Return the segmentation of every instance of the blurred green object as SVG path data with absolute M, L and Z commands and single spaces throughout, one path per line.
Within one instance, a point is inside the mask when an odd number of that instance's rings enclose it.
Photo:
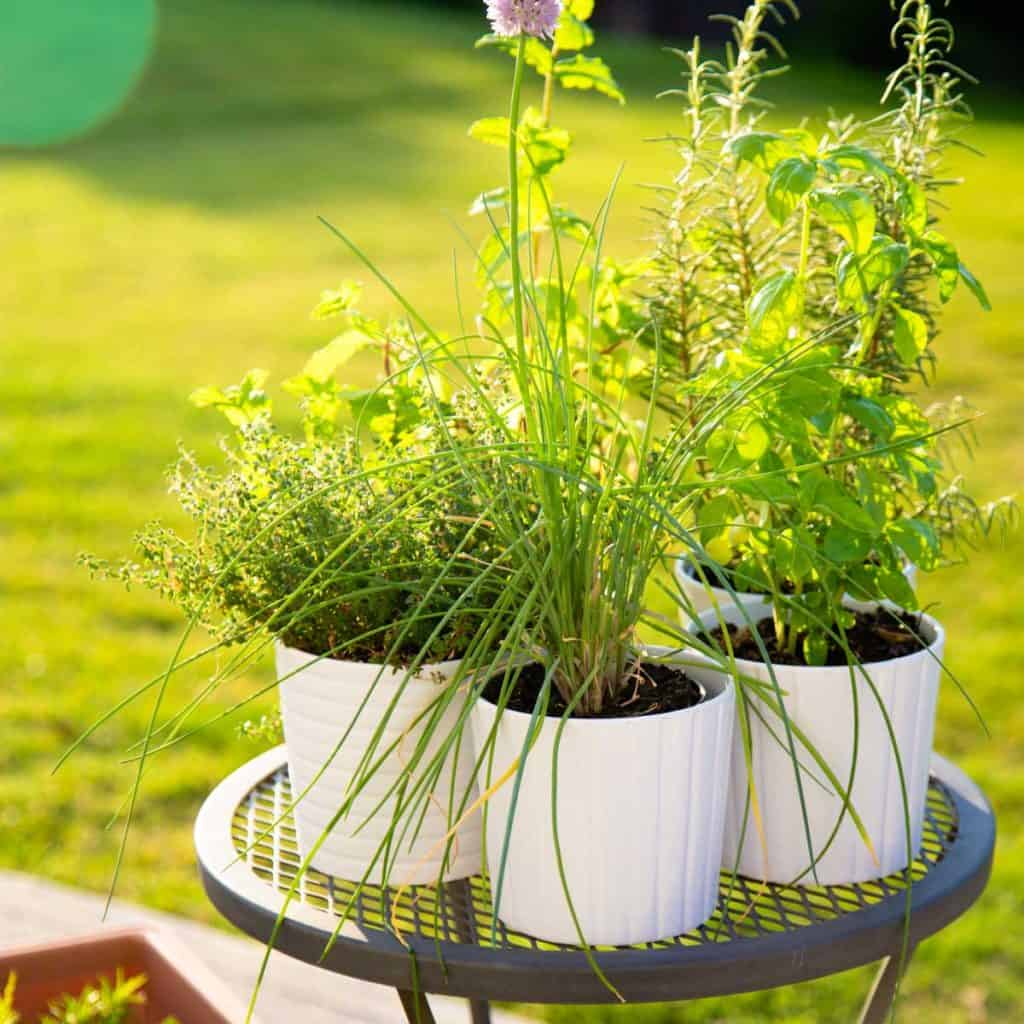
M 140 77 L 153 44 L 156 15 L 154 0 L 4 0 L 0 50 L 0 145 L 39 146 L 64 141 L 85 132 L 114 112 L 123 102 Z

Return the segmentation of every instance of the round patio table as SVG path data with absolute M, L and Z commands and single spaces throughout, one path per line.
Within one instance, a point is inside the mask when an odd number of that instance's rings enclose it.
M 437 887 L 417 887 L 400 894 L 339 879 L 311 870 L 296 880 L 301 862 L 289 809 L 291 796 L 283 746 L 255 758 L 224 780 L 205 801 L 196 823 L 195 840 L 204 887 L 219 912 L 241 930 L 265 942 L 270 939 L 290 891 L 292 895 L 274 941 L 276 950 L 330 971 L 396 988 L 410 1023 L 433 1024 L 427 995 L 437 993 L 468 998 L 472 1024 L 487 1024 L 490 1000 L 563 1004 L 609 1003 L 619 1001 L 593 970 L 583 949 L 544 942 L 493 924 L 488 883 L 482 876 Z M 914 947 L 966 911 L 982 893 L 991 871 L 996 822 L 984 794 L 961 770 L 937 755 L 933 760 L 923 847 L 908 872 L 858 885 L 786 887 L 722 874 L 718 909 L 708 922 L 688 934 L 637 946 L 593 950 L 602 971 L 627 1003 L 674 1001 L 733 994 L 806 981 L 877 961 L 882 963 L 859 1020 L 864 1024 L 884 1021 Z M 346 907 L 350 915 L 327 950 Z M 909 929 L 906 925 L 908 879 L 911 885 Z M 401 939 L 388 927 L 396 920 Z

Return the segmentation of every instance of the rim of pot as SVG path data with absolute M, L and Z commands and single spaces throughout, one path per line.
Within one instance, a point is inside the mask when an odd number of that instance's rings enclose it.
M 694 583 L 701 587 L 705 586 L 695 574 L 695 568 L 693 555 L 684 553 L 676 557 L 674 564 L 674 570 L 678 579 Z M 759 592 L 734 589 L 735 596 L 741 599 L 763 599 L 765 595 Z M 710 588 L 714 592 L 726 595 L 727 599 L 732 600 L 734 595 L 725 588 L 712 584 Z
M 371 668 L 382 669 L 398 675 L 410 674 L 410 669 L 382 662 L 375 662 L 336 658 L 326 655 L 315 655 L 287 644 L 275 636 L 274 641 L 275 653 L 282 652 L 307 659 L 307 665 L 303 667 L 313 669 L 320 665 L 352 666 L 358 668 Z M 464 659 L 458 658 L 439 662 L 424 662 L 411 674 L 414 679 L 432 671 L 449 670 L 459 665 Z
M 685 552 L 676 556 L 674 560 L 674 571 L 678 577 L 700 584 L 700 581 L 696 575 L 695 568 L 694 554 Z M 902 571 L 905 575 L 911 571 L 917 571 L 919 567 L 908 558 L 905 554 L 901 553 Z M 764 598 L 765 595 L 760 592 L 735 590 L 738 597 Z M 729 593 L 724 587 L 712 586 L 712 590 Z
M 894 658 L 859 663 L 860 668 L 868 671 L 877 666 L 906 662 L 911 659 L 937 657 L 936 651 L 944 645 L 946 635 L 944 627 L 937 619 L 924 611 L 905 614 L 919 616 L 923 638 L 927 640 L 931 636 L 926 647 Z M 783 670 L 813 671 L 819 673 L 842 673 L 845 679 L 849 678 L 849 664 L 816 666 L 796 665 L 772 662 L 772 669 L 776 671 Z M 718 613 L 713 609 L 708 609 L 698 616 L 701 627 L 721 625 Z M 756 623 L 771 615 L 770 606 L 759 609 L 747 609 L 750 619 Z M 736 666 L 757 666 L 764 667 L 769 663 L 759 660 L 734 658 Z M 740 609 L 732 607 L 724 609 L 721 618 L 728 622 L 739 614 Z M 696 634 L 696 623 L 691 623 L 687 631 Z M 888 602 L 879 602 L 888 607 L 897 608 Z M 740 621 L 746 623 L 741 616 Z M 720 669 L 727 672 L 727 668 Z
M 732 678 L 723 673 L 722 687 L 718 692 L 710 693 L 707 685 L 694 677 L 692 673 L 685 671 L 687 667 L 699 671 L 717 667 L 711 663 L 707 663 L 695 652 L 651 645 L 642 650 L 654 656 L 647 660 L 655 664 L 673 664 L 673 660 L 654 661 L 659 656 L 677 655 L 677 665 L 684 671 L 688 678 L 700 688 L 702 696 L 699 702 L 688 707 L 649 715 L 585 717 L 570 716 L 566 724 L 580 723 L 593 726 L 629 722 L 635 723 L 662 720 L 674 716 L 696 712 L 727 699 L 734 685 Z M 506 707 L 501 714 L 527 719 L 532 718 L 532 713 L 520 711 Z M 480 703 L 496 710 L 497 704 L 482 695 L 477 699 Z M 557 720 L 554 716 L 545 716 L 546 719 Z M 528 664 L 541 664 L 535 660 Z

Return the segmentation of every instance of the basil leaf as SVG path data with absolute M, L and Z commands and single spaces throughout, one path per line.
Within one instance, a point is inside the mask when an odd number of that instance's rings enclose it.
M 833 188 L 817 190 L 811 193 L 810 200 L 812 208 L 821 221 L 841 236 L 855 253 L 863 255 L 868 251 L 873 241 L 877 217 L 873 200 L 870 194 L 858 188 Z

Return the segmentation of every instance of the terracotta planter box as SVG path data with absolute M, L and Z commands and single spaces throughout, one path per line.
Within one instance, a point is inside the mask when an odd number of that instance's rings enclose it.
M 15 1007 L 27 1024 L 32 1024 L 53 1000 L 66 993 L 76 995 L 103 975 L 112 980 L 118 967 L 123 968 L 126 978 L 145 973 L 147 980 L 144 990 L 148 1000 L 133 1019 L 140 1024 L 163 1021 L 168 1016 L 175 1016 L 184 1024 L 240 1024 L 245 1018 L 245 1010 L 194 955 L 161 932 L 149 929 L 119 929 L 43 944 L 0 950 L 0 987 L 11 970 L 17 974 Z

